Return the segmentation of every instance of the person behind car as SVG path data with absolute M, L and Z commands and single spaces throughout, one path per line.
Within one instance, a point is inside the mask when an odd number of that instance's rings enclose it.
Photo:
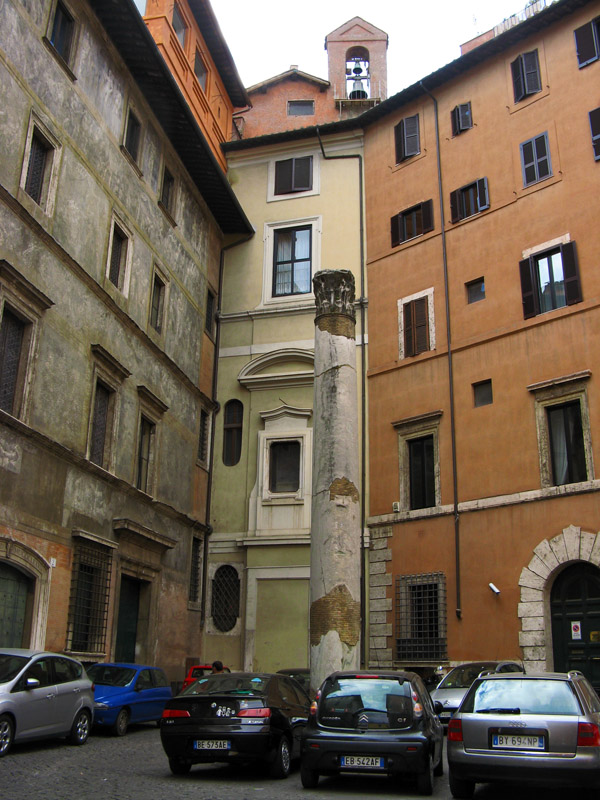
M 224 669 L 223 664 L 220 660 L 215 660 L 212 664 L 211 674 L 217 674 L 224 673 Z

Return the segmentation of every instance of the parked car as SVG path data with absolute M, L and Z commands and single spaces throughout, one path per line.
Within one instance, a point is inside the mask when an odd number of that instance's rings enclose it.
M 93 664 L 88 670 L 88 674 L 94 682 L 95 713 L 94 723 L 103 726 L 109 726 L 114 734 L 120 736 L 125 735 L 129 724 L 160 720 L 165 704 L 172 696 L 172 691 L 164 673 L 161 669 L 145 665 L 122 663 L 102 663 Z
M 161 740 L 173 775 L 187 774 L 193 764 L 216 762 L 231 762 L 262 761 L 268 764 L 272 777 L 285 778 L 289 775 L 291 759 L 300 755 L 300 734 L 307 721 L 310 704 L 309 698 L 297 683 L 286 676 L 277 674 L 240 672 L 212 674 L 201 678 L 166 703 L 160 727 Z
M 450 670 L 431 693 L 432 700 L 441 702 L 442 708 L 439 717 L 446 728 L 449 720 L 459 706 L 467 691 L 477 677 L 482 673 L 497 672 L 501 673 L 524 672 L 523 666 L 517 662 L 509 661 L 479 661 L 461 664 Z
M 212 664 L 198 664 L 190 667 L 182 685 L 182 690 L 199 678 L 212 672 Z M 223 667 L 224 672 L 230 673 L 229 667 Z
M 287 668 L 278 670 L 276 674 L 283 674 L 296 680 L 308 695 L 310 696 L 310 668 Z
M 447 739 L 450 787 L 454 798 L 471 798 L 477 782 L 513 781 L 521 785 L 579 786 L 600 787 L 600 701 L 589 681 L 579 672 L 562 673 L 518 674 L 494 674 L 483 676 L 475 681 L 449 725 Z
M 0 758 L 8 753 L 13 743 L 57 736 L 66 736 L 72 745 L 82 745 L 87 741 L 93 719 L 94 701 L 92 682 L 88 677 L 81 663 L 69 657 L 54 653 L 30 649 L 13 649 L 5 648 L 0 651 Z
M 312 705 L 308 724 L 302 736 L 301 759 L 301 781 L 305 788 L 316 788 L 320 776 L 349 772 L 392 775 L 409 774 L 416 776 L 419 794 L 431 795 L 435 776 L 443 773 L 443 729 L 434 706 L 421 678 L 413 672 L 335 672 L 326 679 L 317 693 L 317 699 Z

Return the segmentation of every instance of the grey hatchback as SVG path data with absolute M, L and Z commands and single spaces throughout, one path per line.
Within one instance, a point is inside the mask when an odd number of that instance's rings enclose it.
M 600 701 L 589 681 L 578 670 L 567 673 L 493 674 L 480 677 L 474 682 L 453 718 L 449 721 L 447 741 L 450 788 L 454 798 L 472 798 L 476 782 L 512 781 L 524 784 L 551 786 L 600 786 Z
M 0 652 L 0 758 L 8 753 L 14 741 L 23 741 L 56 736 L 67 736 L 71 744 L 82 745 L 87 741 L 92 723 L 94 706 L 93 685 L 79 662 L 67 656 L 36 650 L 3 648 Z

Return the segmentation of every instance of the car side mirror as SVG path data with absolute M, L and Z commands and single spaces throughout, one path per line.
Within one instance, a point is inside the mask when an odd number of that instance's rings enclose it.
M 433 703 L 435 714 L 439 716 L 440 714 L 443 710 L 443 706 L 441 702 L 437 700 Z
M 25 687 L 28 691 L 29 690 L 41 687 L 40 686 L 40 681 L 35 678 L 29 677 L 26 680 Z

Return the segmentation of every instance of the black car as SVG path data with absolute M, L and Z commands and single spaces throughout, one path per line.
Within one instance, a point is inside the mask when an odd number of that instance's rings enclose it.
M 433 777 L 443 773 L 443 729 L 433 704 L 421 678 L 413 672 L 336 672 L 325 679 L 312 706 L 308 724 L 303 732 L 301 746 L 301 781 L 305 788 L 316 788 L 319 776 L 351 772 L 394 775 L 403 773 L 416 775 L 419 794 L 430 795 L 433 790 Z
M 300 734 L 307 721 L 310 705 L 309 697 L 295 681 L 283 675 L 263 673 L 221 673 L 203 676 L 166 703 L 160 725 L 161 740 L 173 774 L 180 775 L 188 772 L 193 764 L 216 762 L 236 762 L 263 761 L 268 764 L 273 777 L 284 778 L 288 776 L 292 759 L 300 755 Z

